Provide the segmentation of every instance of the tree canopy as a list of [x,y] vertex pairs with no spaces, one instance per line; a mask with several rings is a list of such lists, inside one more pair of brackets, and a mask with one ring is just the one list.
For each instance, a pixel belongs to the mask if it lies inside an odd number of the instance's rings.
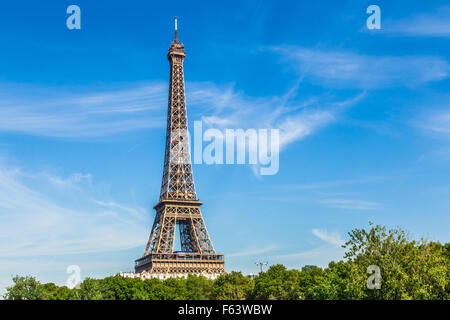
[[[210,280],[204,277],[191,275],[186,278],[170,278],[166,280],[151,279],[143,280],[113,276],[102,279],[86,278],[78,288],[71,289],[51,283],[42,284],[33,277],[13,276],[14,284],[8,288],[3,298],[13,300],[149,300],[202,300],[215,299],[240,300],[249,299],[300,300],[380,299],[390,300],[407,299],[449,300],[450,296],[450,243],[442,244],[423,239],[411,240],[406,232],[400,228],[391,229],[370,223],[370,230],[355,229],[348,233],[348,240],[343,247],[347,249],[343,260],[336,262],[330,262],[327,268],[311,266],[289,270],[281,264],[273,265],[266,271],[252,278],[245,276],[240,272],[232,272],[221,276],[214,280]],[[375,268],[379,273],[379,288],[372,288],[368,284]]]

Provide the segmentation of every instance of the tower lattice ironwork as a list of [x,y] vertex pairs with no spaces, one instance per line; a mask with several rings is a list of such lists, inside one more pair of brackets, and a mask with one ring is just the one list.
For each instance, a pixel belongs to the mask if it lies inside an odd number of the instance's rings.
[[[175,38],[169,48],[167,57],[170,63],[170,77],[164,165],[162,183],[159,201],[154,207],[156,214],[150,236],[143,257],[136,261],[135,269],[137,273],[146,272],[150,275],[180,276],[188,274],[203,274],[210,277],[215,277],[225,272],[223,255],[216,254],[215,249],[209,236],[200,208],[203,203],[198,200],[195,188],[191,161],[185,94],[183,63],[185,56],[184,45],[178,41],[177,20],[175,17]],[[177,225],[179,232],[181,251],[174,251]]]

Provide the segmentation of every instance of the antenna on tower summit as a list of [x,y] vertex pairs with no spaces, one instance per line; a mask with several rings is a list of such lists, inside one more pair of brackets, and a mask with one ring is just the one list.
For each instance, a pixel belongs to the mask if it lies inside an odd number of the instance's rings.
[[174,19],[175,25],[175,41],[177,41],[177,19],[176,15]]

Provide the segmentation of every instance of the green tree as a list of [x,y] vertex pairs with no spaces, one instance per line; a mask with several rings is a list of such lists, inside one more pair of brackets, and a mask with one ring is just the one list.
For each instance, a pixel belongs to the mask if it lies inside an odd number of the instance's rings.
[[185,279],[181,278],[170,278],[168,279],[163,281],[162,284],[162,290],[159,297],[160,300],[179,300],[186,299],[187,293],[185,285]]
[[79,290],[75,289],[69,289],[68,287],[64,286],[60,287],[58,287],[57,293],[55,299],[56,300],[80,300],[80,297]]
[[[356,266],[353,275],[360,283],[357,287],[364,291],[356,296],[371,299],[445,299],[446,275],[448,271],[448,263],[445,258],[443,248],[440,244],[423,240],[418,241],[410,240],[407,233],[400,228],[387,230],[385,226],[369,224],[373,227],[368,231],[361,229],[355,229],[349,233],[349,239],[344,246],[348,250],[344,257]],[[369,265],[375,265],[380,268],[382,281],[380,290],[370,290],[363,287],[364,281],[368,277],[366,270]],[[352,298],[353,296],[343,295],[343,298]]]
[[363,299],[365,296],[365,282],[367,277],[365,274],[361,274],[357,265],[349,261],[348,262],[341,261],[337,262],[330,262],[329,266],[320,273],[316,273],[309,285],[304,286],[306,289],[306,299],[332,300],[347,299]]
[[81,283],[79,291],[81,301],[82,300],[103,300],[103,296],[101,290],[101,280],[94,279],[90,278],[87,278]]
[[[211,299],[274,299],[283,300],[306,299],[336,300],[343,299],[450,299],[450,243],[442,244],[421,239],[417,241],[411,240],[405,231],[399,228],[389,230],[385,227],[370,223],[370,230],[354,229],[349,234],[349,239],[344,246],[347,250],[343,261],[330,262],[327,268],[308,266],[298,270],[288,270],[284,265],[273,265],[266,272],[262,272],[253,280],[239,272],[233,272],[221,276],[214,280],[209,280],[201,276],[190,276],[186,278],[171,278],[164,281],[156,279],[125,278],[120,276],[114,276],[101,279],[86,278],[81,284],[79,289],[70,289],[64,286],[59,287],[53,283],[41,284],[33,277],[13,277],[14,285],[7,288],[5,299],[22,299],[33,300],[37,299],[60,300],[82,299],[91,300],[102,299],[107,300],[165,300],[186,299],[190,300]],[[380,267],[382,281],[380,290],[371,290],[367,288],[367,269],[371,264]]]
[[42,285],[34,277],[28,276],[24,277],[16,275],[13,278],[14,285],[6,288],[7,292],[3,297],[7,300],[41,300],[45,297]]
[[185,281],[186,291],[186,299],[191,300],[207,300],[211,298],[213,293],[213,287],[214,281],[206,278],[202,276],[189,275]]
[[60,287],[59,287],[53,283],[45,283],[47,284],[42,284],[41,286],[43,293],[43,299],[46,300],[56,300],[58,295],[58,290],[59,292]]
[[147,296],[140,291],[144,291],[144,285],[140,279],[126,278],[119,276],[112,276],[102,279],[99,283],[99,289],[102,295],[103,299],[108,300],[127,300],[138,299],[135,297],[139,296],[142,300]]
[[[148,279],[143,281],[142,295],[145,295],[147,300],[161,300],[161,297],[164,297],[164,285],[161,280],[157,279]],[[136,300],[137,298],[139,296],[136,296]]]
[[445,298],[446,300],[450,300],[450,243],[446,243],[443,247],[443,254],[446,261],[446,270],[447,268],[446,277],[446,283]]
[[70,289],[65,286],[58,286],[53,283],[45,283],[47,284],[42,284],[41,287],[43,291],[43,299],[46,300],[78,300],[80,299],[80,295],[78,290],[74,289]]
[[213,291],[212,298],[218,300],[244,300],[249,297],[254,286],[254,281],[248,277],[242,275],[242,273],[233,271],[233,272],[223,275],[219,276],[214,283],[213,287]]
[[251,296],[255,299],[286,300],[296,300],[301,299],[305,292],[301,290],[300,284],[301,272],[298,270],[287,270],[285,266],[279,264],[271,266],[266,272],[260,273],[255,279],[254,289]]

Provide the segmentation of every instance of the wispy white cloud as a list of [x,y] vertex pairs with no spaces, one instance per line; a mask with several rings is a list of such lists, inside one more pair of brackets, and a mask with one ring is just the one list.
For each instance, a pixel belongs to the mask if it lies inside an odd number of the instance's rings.
[[68,178],[62,178],[48,173],[38,174],[29,174],[19,168],[0,162],[0,257],[15,257],[87,253],[129,249],[141,245],[148,232],[147,227],[150,221],[146,210],[120,205],[110,201],[102,201],[92,202],[91,197],[96,194],[89,185],[93,178],[87,174],[75,174]]
[[[45,136],[68,138],[89,138],[157,127],[164,128],[167,104],[167,85],[164,81],[144,84],[125,84],[104,89],[80,88],[40,88],[18,85],[0,85],[0,131],[15,132]],[[301,81],[301,77],[286,93],[278,96],[250,96],[241,91],[235,89],[234,85],[218,85],[208,82],[187,82],[187,104],[191,118],[201,118],[207,126],[222,128],[271,128],[280,130],[280,145],[281,149],[316,132],[325,126],[336,121],[342,111],[364,99],[366,91],[350,95],[343,95],[338,99],[327,94],[301,99],[296,98]],[[316,62],[320,63],[332,64],[336,61]],[[306,52],[299,49],[300,56]],[[321,60],[326,60],[323,53]],[[354,57],[345,57],[350,60]]]
[[[37,135],[67,138],[88,138],[156,127],[164,128],[167,104],[167,84],[151,83],[136,85],[129,84],[119,88],[110,88],[106,90],[86,93],[79,89],[70,91],[54,88],[29,88],[21,89],[17,86],[10,85],[11,91],[0,86],[0,131],[15,132]],[[357,103],[365,97],[364,92],[355,96],[337,101],[327,96],[309,98],[302,101],[291,101],[291,97],[296,95],[297,85],[282,96],[252,97],[241,91],[236,91],[233,85],[217,85],[207,82],[187,83],[187,104],[191,117],[203,120],[206,125],[222,128],[273,128],[280,129],[280,146],[284,147],[313,133],[322,127],[336,120],[336,116],[347,107]]]
[[289,46],[280,46],[271,48],[286,60],[305,78],[325,87],[370,89],[402,86],[413,87],[432,81],[439,81],[448,77],[450,72],[450,64],[440,56],[383,56],[359,54],[354,52],[341,50],[323,50]]
[[404,35],[405,36],[423,36],[446,37],[450,37],[450,6],[446,6],[437,9],[433,12],[416,14],[402,19],[392,20],[386,20],[383,24],[383,31],[388,33]]
[[[278,151],[284,151],[292,144],[314,134],[323,128],[337,121],[347,109],[357,104],[365,98],[366,91],[361,92],[338,100],[327,95],[312,97],[301,100],[295,99],[298,88],[298,83],[281,96],[260,97],[256,98],[248,96],[243,93],[228,89],[222,90],[223,95],[216,91],[213,100],[209,102],[203,101],[201,102],[213,107],[206,111],[204,107],[194,104],[194,108],[202,110],[201,118],[204,125],[208,128],[223,129],[279,129],[279,140]],[[262,180],[260,165],[253,165],[251,169],[256,178]],[[198,90],[193,90],[193,96],[199,99],[209,99],[209,95],[200,95]],[[214,108],[216,102],[218,107]],[[270,146],[273,147],[273,141]]]
[[209,105],[214,107],[216,102],[219,107],[208,110],[201,117],[203,122],[208,126],[218,128],[251,128],[280,129],[280,149],[284,149],[290,144],[306,137],[316,132],[325,126],[336,121],[342,112],[364,99],[366,95],[365,91],[341,100],[335,100],[326,95],[300,100],[292,99],[298,88],[295,86],[284,95],[267,97],[250,97],[241,92],[227,89],[223,96],[216,92],[214,99]]
[[341,237],[339,233],[335,232],[330,232],[326,230],[322,229],[313,229],[312,232],[315,236],[324,241],[330,244],[334,245],[338,247],[341,247],[345,242]]
[[167,105],[167,85],[160,83],[151,83],[143,85],[138,85],[134,88],[127,86],[94,92],[83,92],[87,89],[72,89],[52,87],[44,88],[10,84],[0,86],[0,131],[16,132],[43,136],[64,137],[90,137],[101,136],[123,132],[164,126],[164,116],[163,107]]
[[142,209],[138,209],[120,204],[112,201],[106,201],[108,202],[97,200],[91,200],[95,203],[101,206],[106,208],[117,209],[121,212],[127,212],[131,214],[135,219],[135,221],[142,221],[143,217],[143,213],[144,213]]
[[233,253],[228,254],[225,256],[230,257],[234,257],[249,256],[258,255],[270,252],[278,248],[278,246],[272,245],[264,247],[249,249]]
[[48,172],[44,172],[32,173],[20,171],[22,177],[27,178],[33,180],[44,182],[45,180],[48,184],[53,185],[58,188],[64,188],[75,189],[73,188],[79,189],[80,186],[85,184],[88,186],[92,186],[92,175],[88,173],[74,173],[67,177],[63,177],[55,175],[49,174]]
[[324,126],[337,120],[337,118],[345,109],[354,105],[363,100],[366,95],[366,92],[362,92],[350,98],[344,100],[331,102],[332,103],[324,103],[324,106],[317,106],[314,108],[306,109],[299,113],[285,116],[286,117],[280,117],[274,121],[274,126],[280,128],[281,135],[280,138],[280,144],[281,148],[291,143],[301,139],[313,133]]
[[271,264],[282,263],[289,268],[295,268],[299,269],[301,266],[310,265],[315,265],[321,267],[325,267],[332,261],[337,261],[342,260],[345,252],[344,248],[329,245],[325,245],[320,247],[305,251],[274,256],[270,260]]
[[428,131],[441,136],[450,136],[450,109],[443,109],[445,110],[436,111],[429,115],[424,119],[420,119],[420,121],[416,121],[419,126]]
[[287,184],[276,186],[276,188],[295,190],[298,189],[326,189],[340,187],[350,185],[357,185],[361,184],[381,182],[392,179],[392,177],[376,176],[372,176],[368,177],[359,178],[323,181],[309,183],[293,184]]
[[369,201],[360,200],[346,199],[330,199],[326,200],[322,200],[321,202],[328,206],[335,208],[345,209],[358,210],[373,210],[379,208],[381,205],[381,203]]

